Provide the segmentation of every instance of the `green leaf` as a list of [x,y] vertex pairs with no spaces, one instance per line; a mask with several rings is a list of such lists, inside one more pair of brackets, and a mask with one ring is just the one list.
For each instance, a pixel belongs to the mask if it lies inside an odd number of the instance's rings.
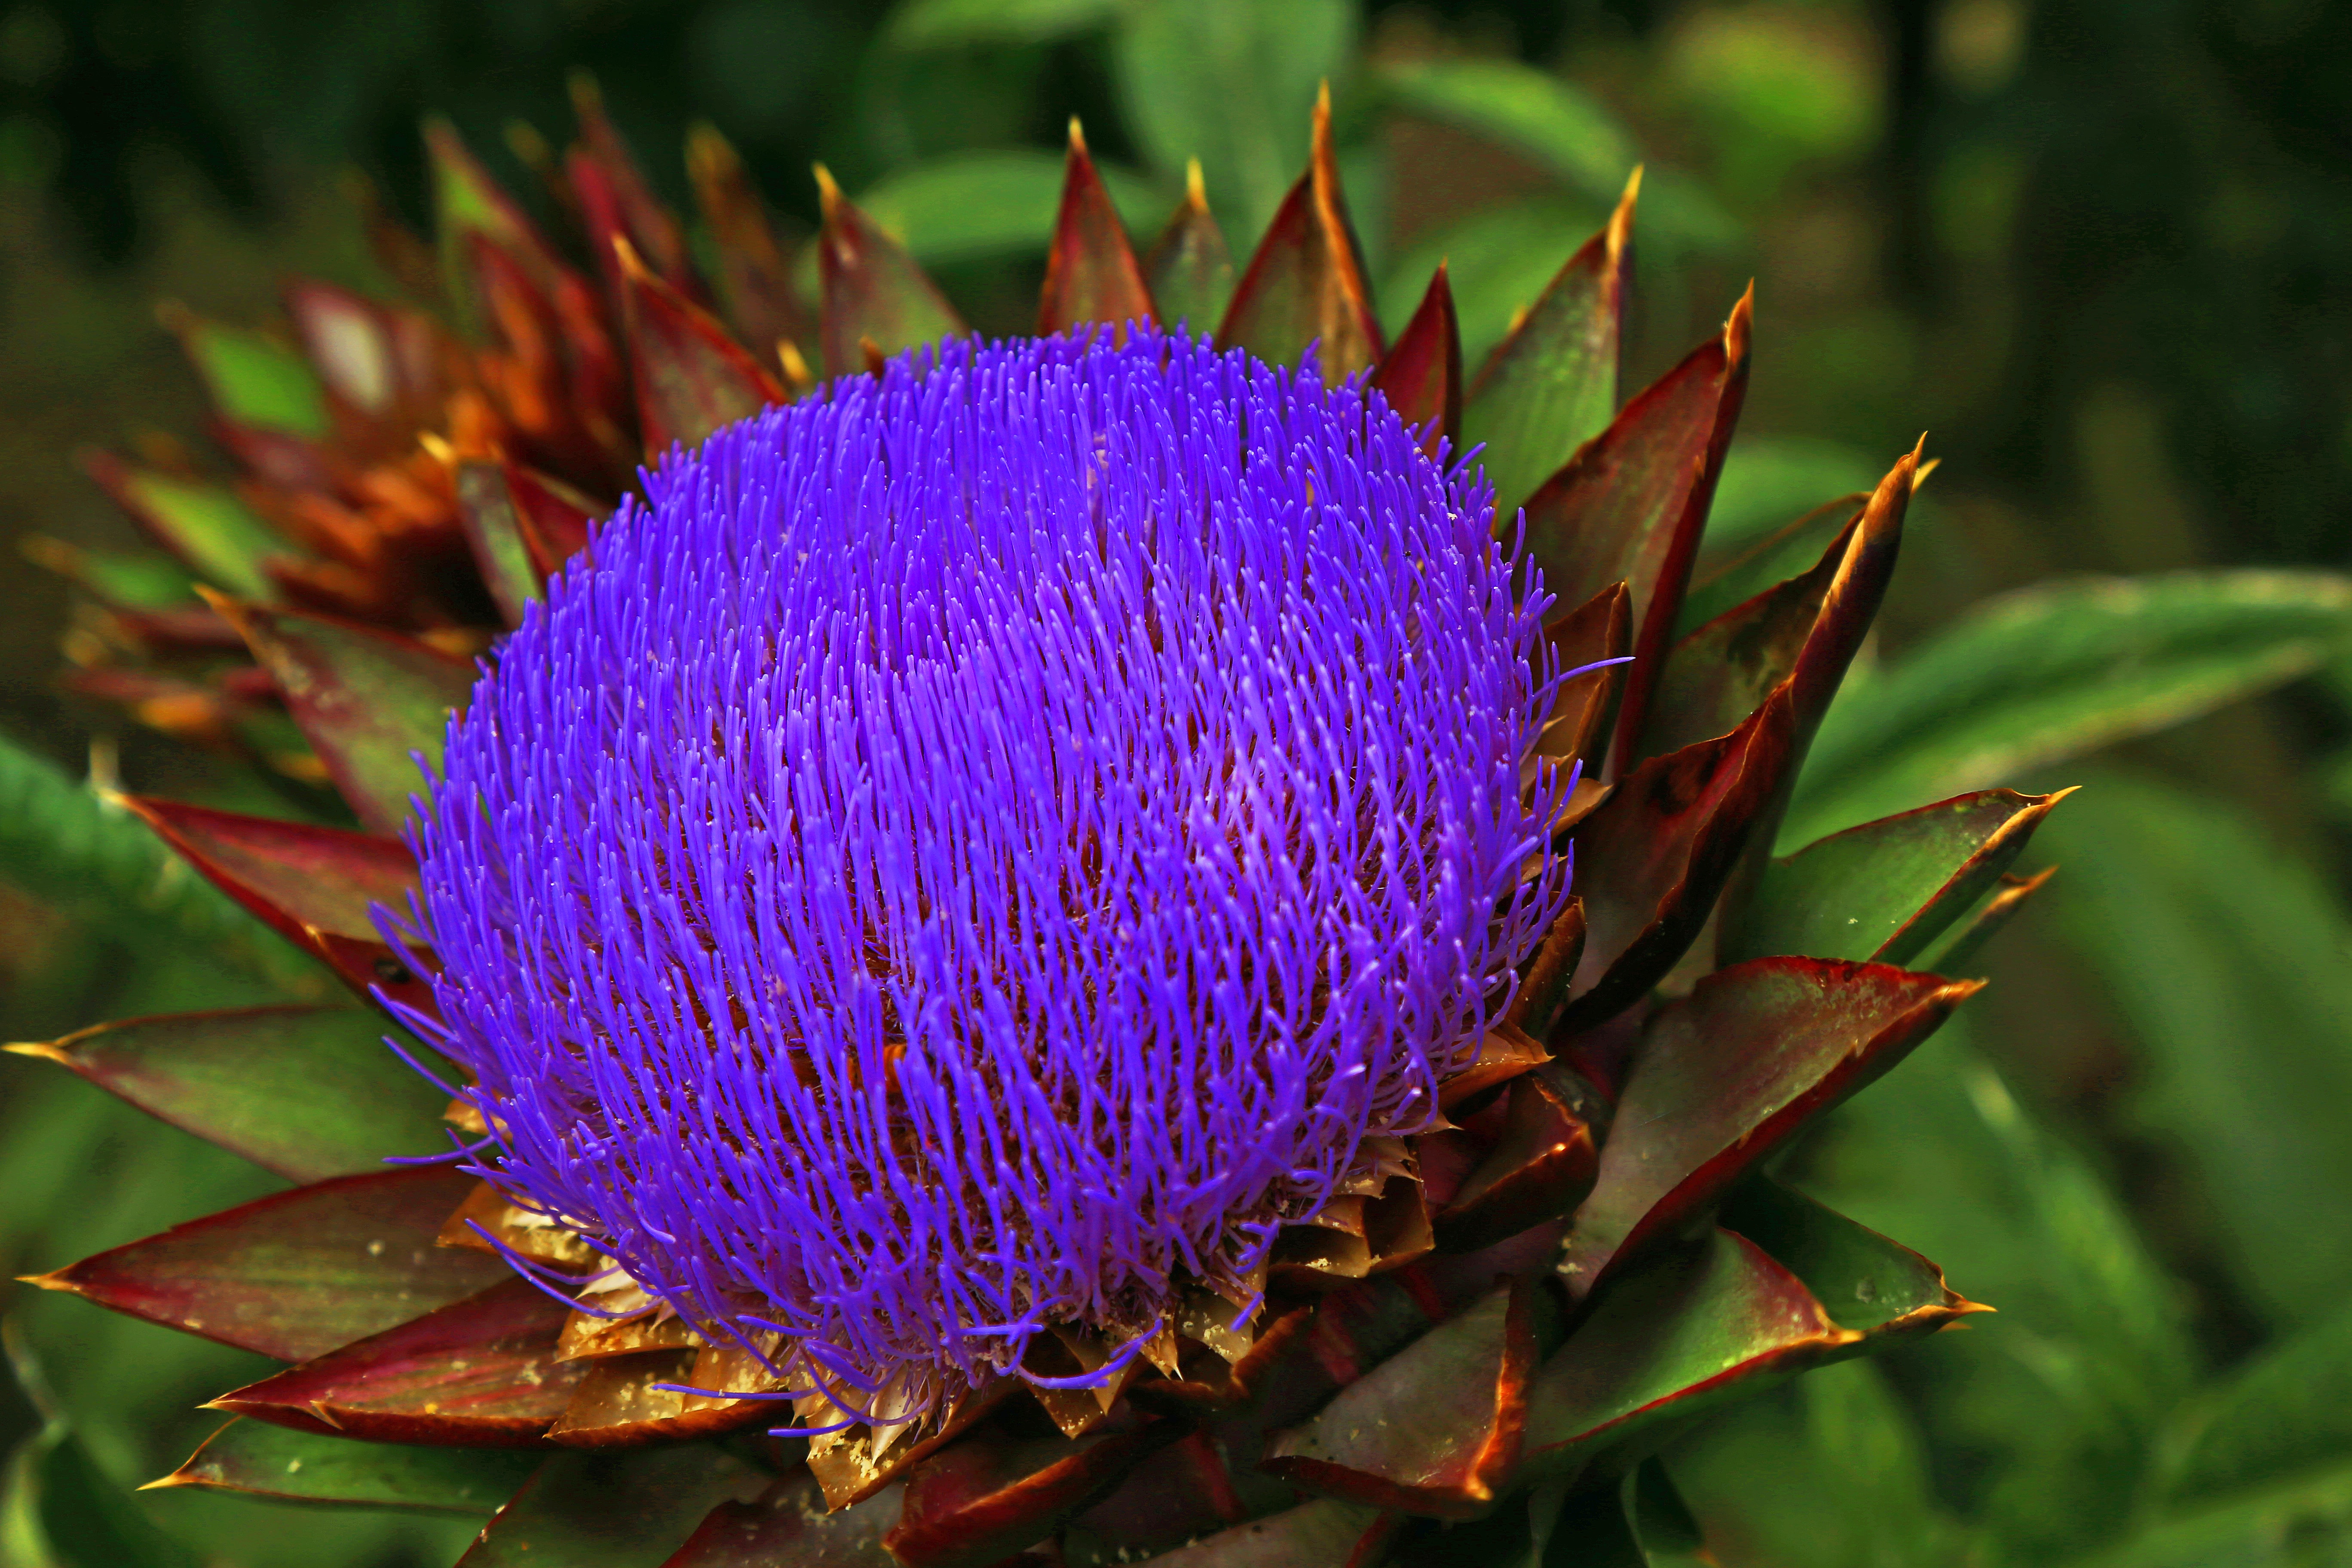
[[1985,896],[2024,848],[2037,826],[2066,794],[2029,797],[2004,790],[1986,790],[1845,830],[1769,863],[1751,903],[1723,932],[1717,957],[1724,964],[1780,952],[1909,965],[1941,933]]
[[194,607],[195,601],[194,580],[185,567],[169,557],[151,552],[127,552],[89,550],[39,535],[26,535],[19,542],[24,553],[39,564],[70,579],[110,605],[131,609],[159,609]]
[[886,34],[890,44],[902,48],[923,48],[980,43],[1013,44],[1046,42],[1107,26],[1122,10],[1120,0],[908,0],[895,10]]
[[2339,1305],[2323,1320],[2203,1393],[2172,1425],[2156,1492],[2174,1510],[2260,1489],[2282,1479],[2327,1468],[2352,1467],[2352,1307]]
[[1867,497],[1884,468],[1859,449],[1837,443],[1806,437],[1745,437],[1735,444],[1726,460],[1709,518],[1706,540],[1708,550],[1717,551],[1751,542],[1841,495],[1858,491]]
[[2307,1568],[2342,1563],[2352,1548],[2352,1464],[2334,1468],[2157,1525],[2119,1546],[2070,1563],[2067,1568]]
[[1696,1556],[1706,1547],[1703,1530],[1668,1471],[1654,1455],[1643,1460],[1621,1486],[1621,1507],[1636,1543],[1650,1568],[1712,1561]]
[[182,342],[206,385],[216,412],[233,423],[312,438],[326,437],[331,427],[322,386],[308,363],[296,353],[255,331],[189,317],[177,323]]
[[1793,673],[1827,600],[1848,572],[1866,511],[1831,542],[1811,567],[1671,643],[1648,694],[1648,709],[1633,754],[1654,757],[1727,733],[1743,721],[1779,683]]
[[2054,875],[2057,868],[2048,867],[2031,876],[2002,874],[1987,898],[1966,918],[1928,944],[1914,965],[1919,969],[1952,976],[1981,976],[1981,950],[2011,922],[2032,897],[2046,886]]
[[88,452],[81,457],[84,468],[130,514],[194,574],[223,591],[246,598],[268,597],[273,586],[262,563],[272,556],[299,554],[231,490],[226,487],[135,467],[104,452]]
[[1740,1568],[1947,1568],[1961,1560],[1962,1531],[1937,1505],[1920,1434],[1876,1365],[1860,1360],[1814,1372],[1783,1390],[1735,1409],[1666,1450],[1666,1466],[1711,1539],[1738,1543]]
[[62,1422],[53,1422],[16,1448],[0,1477],[0,1562],[11,1568],[198,1568],[199,1557],[153,1526],[139,1505],[106,1475]]
[[95,1026],[49,1044],[8,1046],[10,1051],[48,1058],[160,1119],[299,1183],[378,1170],[386,1155],[442,1152],[449,1147],[440,1114],[446,1099],[385,1047],[383,1017],[358,1008],[294,1006],[164,1016]]
[[[625,300],[622,314],[640,418],[640,434],[648,460],[656,460],[675,444],[698,445],[719,427],[756,415],[765,407],[791,400],[788,392],[714,317],[631,254],[616,249],[616,287]],[[528,554],[517,521],[511,553],[515,565],[525,563]],[[498,468],[486,463],[474,466],[503,481]]]
[[293,1501],[363,1506],[482,1517],[494,1512],[544,1460],[529,1450],[466,1449],[362,1442],[290,1429],[238,1416],[224,1426],[183,1465],[152,1488],[193,1487]]
[[[0,1104],[0,1249],[9,1273],[23,1272],[86,1248],[153,1232],[178,1218],[249,1199],[275,1182],[236,1158],[159,1124],[121,1102],[59,1074],[12,1060]],[[195,1401],[267,1371],[259,1357],[92,1307],[68,1296],[22,1290],[10,1313],[13,1326],[47,1352],[60,1405],[105,1472],[126,1488],[171,1470],[219,1426],[222,1417],[193,1409]],[[212,1564],[242,1568],[320,1568],[323,1565],[452,1563],[478,1526],[452,1517],[336,1509],[288,1510],[189,1490],[142,1495],[120,1506],[148,1514]],[[136,1008],[234,1001],[186,960],[149,961],[127,976],[117,1005]]]
[[[1064,159],[1044,152],[1006,150],[952,153],[898,171],[859,195],[856,204],[875,222],[896,237],[919,263],[934,266],[979,259],[1044,255],[1053,240],[1065,177]],[[1097,163],[1097,169],[1129,229],[1147,229],[1169,203],[1166,193],[1130,173]]]
[[2189,1384],[2195,1357],[2182,1322],[2179,1287],[2156,1266],[2118,1203],[2082,1158],[2030,1120],[1992,1068],[1968,1047],[1965,1017],[1948,1025],[1939,1040],[1837,1112],[1791,1162],[1798,1185],[1842,1213],[1930,1255],[1999,1315],[1974,1321],[1969,1331],[1936,1334],[1905,1352],[1906,1377],[1937,1450],[1970,1455],[1964,1507],[2020,1559],[2044,1560],[2115,1538],[2147,1462],[2152,1431]]
[[2275,845],[2247,813],[2228,801],[2121,773],[2097,773],[2078,812],[2052,824],[2043,846],[2062,865],[2054,907],[2066,944],[2099,978],[2137,1046],[2130,1114],[2187,1166],[2217,1220],[2211,1238],[2241,1287],[2275,1323],[2310,1322],[2352,1289],[2352,1139],[2346,1136],[2343,1107],[2352,1103],[2352,919],[2311,862]]
[[478,326],[484,302],[478,296],[476,269],[469,254],[472,239],[478,235],[509,257],[536,285],[545,288],[559,273],[560,264],[525,213],[478,162],[450,121],[436,117],[425,121],[425,137],[432,186],[442,278],[463,327]]
[[460,1568],[655,1568],[668,1559],[715,1508],[731,1500],[747,1500],[763,1489],[769,1477],[722,1449],[709,1445],[678,1445],[614,1454],[561,1454],[550,1459],[499,1513],[458,1564]]
[[142,952],[178,949],[203,952],[247,974],[289,981],[307,968],[262,925],[198,876],[130,813],[107,802],[48,762],[0,735],[0,878],[68,915],[89,922]]
[[1040,332],[1060,331],[1087,321],[1110,324],[1157,318],[1144,271],[1123,221],[1075,120],[1070,130],[1062,193],[1047,260],[1039,311]]
[[1172,174],[1195,157],[1202,162],[1213,210],[1223,215],[1236,250],[1249,252],[1307,159],[1311,112],[1321,83],[1344,75],[1357,39],[1358,8],[1347,0],[1132,0],[1114,37],[1114,63],[1125,115],[1139,145],[1154,169]]
[[1196,333],[1212,330],[1223,317],[1235,282],[1230,247],[1207,205],[1200,181],[1188,178],[1185,196],[1140,260],[1159,320],[1171,330],[1181,327]]
[[1804,842],[1842,827],[1970,788],[2035,779],[2053,765],[2120,740],[2162,729],[2315,668],[2352,638],[2352,582],[2333,574],[2247,570],[2063,582],[2021,590],[1980,606],[1875,679],[1850,685],[1822,726],[1782,841]]
[[1538,161],[1572,189],[1612,205],[1639,157],[1631,138],[1612,115],[1589,95],[1552,74],[1510,60],[1462,58],[1402,60],[1381,68],[1376,79],[1391,104],[1411,113],[1472,131]]

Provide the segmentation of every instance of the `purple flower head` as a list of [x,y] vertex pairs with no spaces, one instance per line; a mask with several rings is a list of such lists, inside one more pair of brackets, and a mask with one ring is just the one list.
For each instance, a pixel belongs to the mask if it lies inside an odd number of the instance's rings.
[[471,1070],[498,1142],[483,1166],[510,1194],[594,1239],[634,1280],[707,1334],[749,1344],[857,1421],[919,1415],[992,1372],[1018,1371],[1033,1337],[1063,1324],[1138,1346],[1181,1289],[1208,1285],[1243,1298],[1279,1226],[1312,1215],[1364,1159],[1363,1141],[1426,1126],[1441,1078],[1467,1061],[1567,886],[1545,844],[1566,780],[1524,767],[1554,682],[1538,630],[1547,600],[1494,541],[1492,491],[1473,469],[1442,470],[1377,395],[1139,327],[1118,346],[1104,333],[927,350],[730,428],[660,467],[506,642],[451,732],[418,845],[445,1049]]

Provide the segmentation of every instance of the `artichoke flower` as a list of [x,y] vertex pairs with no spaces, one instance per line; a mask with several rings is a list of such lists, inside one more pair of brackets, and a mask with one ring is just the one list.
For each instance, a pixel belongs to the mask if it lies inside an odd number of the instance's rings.
[[1132,247],[1075,126],[1035,338],[977,342],[904,252],[825,178],[814,313],[733,155],[702,132],[689,157],[718,265],[714,291],[588,94],[562,187],[578,245],[551,241],[437,129],[442,266],[389,230],[386,251],[467,325],[300,282],[287,296],[310,377],[228,329],[183,321],[243,476],[234,496],[166,467],[91,465],[202,586],[204,604],[139,597],[120,564],[68,561],[109,605],[109,651],[81,679],[188,736],[258,752],[341,794],[356,829],[143,798],[130,803],[190,864],[341,978],[356,1001],[129,1020],[28,1048],[297,1184],[34,1281],[289,1363],[212,1402],[232,1419],[163,1485],[493,1515],[466,1563],[724,1565],[1662,1562],[1704,1550],[1656,1451],[1721,1403],[1979,1312],[1925,1258],[1778,1184],[1759,1167],[1815,1118],[1891,1068],[1975,990],[1973,955],[2035,887],[2006,871],[2055,798],[1981,790],[1771,856],[1798,767],[1889,582],[1919,455],[1737,557],[1706,554],[1703,530],[1748,373],[1751,301],[1654,384],[1620,403],[1618,362],[1636,189],[1468,378],[1443,268],[1392,343],[1372,309],[1321,110],[1310,162],[1237,278],[1197,183],[1152,247]]

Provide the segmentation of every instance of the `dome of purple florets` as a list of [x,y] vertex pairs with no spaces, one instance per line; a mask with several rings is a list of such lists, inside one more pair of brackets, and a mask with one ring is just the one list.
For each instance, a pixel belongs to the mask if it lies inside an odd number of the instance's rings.
[[418,845],[444,1048],[471,1071],[498,1142],[482,1164],[506,1190],[593,1238],[637,1282],[709,1334],[751,1337],[838,1390],[895,1389],[894,1413],[1017,1363],[1048,1324],[1148,1334],[1180,1287],[1243,1281],[1282,1225],[1318,1210],[1372,1136],[1415,1131],[1433,1117],[1438,1079],[1467,1061],[1566,885],[1544,842],[1565,782],[1525,764],[1551,689],[1538,626],[1545,602],[1493,538],[1492,491],[1474,471],[1444,472],[1378,395],[1135,326],[1118,346],[1104,333],[921,351],[672,455],[509,637],[451,732]]

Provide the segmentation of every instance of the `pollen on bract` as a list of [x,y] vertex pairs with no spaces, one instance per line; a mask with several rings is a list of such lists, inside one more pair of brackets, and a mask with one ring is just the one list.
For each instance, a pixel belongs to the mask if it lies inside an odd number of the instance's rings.
[[1548,600],[1496,537],[1492,494],[1473,466],[1443,468],[1377,395],[1133,324],[1124,331],[925,349],[670,456],[505,642],[457,720],[417,839],[443,1048],[478,1078],[486,1176],[590,1241],[702,1335],[759,1354],[810,1428],[918,1419],[1001,1373],[1045,1381],[1031,1349],[1076,1330],[1113,1352],[1065,1384],[1117,1378],[1188,1291],[1217,1290],[1244,1315],[1276,1231],[1317,1212],[1385,1138],[1433,1123],[1439,1079],[1466,1061],[1567,889],[1546,837],[1568,781],[1525,764],[1553,686],[1538,631]]

